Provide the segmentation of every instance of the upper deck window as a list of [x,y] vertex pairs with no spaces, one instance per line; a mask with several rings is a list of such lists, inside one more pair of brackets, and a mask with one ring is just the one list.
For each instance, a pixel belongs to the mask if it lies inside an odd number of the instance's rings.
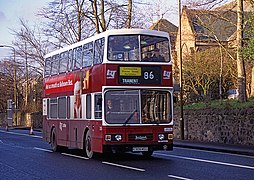
[[94,46],[94,62],[95,66],[97,64],[101,64],[103,60],[104,48],[104,40],[105,42],[104,38],[99,38],[101,39],[96,40]]
[[73,55],[72,68],[73,70],[78,69],[82,67],[82,46],[78,46],[80,47],[76,47],[73,51]]
[[92,65],[93,61],[93,43],[91,42],[86,44],[83,46],[83,67],[90,67]]
[[51,70],[51,75],[55,75],[59,73],[59,54],[55,55],[52,57]]
[[59,69],[59,73],[63,73],[67,71],[68,71],[68,51],[66,51],[60,54],[60,63],[59,61],[60,64]]
[[46,77],[51,75],[51,57],[47,58],[46,57],[45,63],[45,67],[44,76]]
[[169,41],[166,37],[162,37],[143,35],[116,35],[114,36],[109,36],[108,43],[108,54],[107,56],[109,61],[134,61],[155,62],[169,62],[170,60],[169,45]]

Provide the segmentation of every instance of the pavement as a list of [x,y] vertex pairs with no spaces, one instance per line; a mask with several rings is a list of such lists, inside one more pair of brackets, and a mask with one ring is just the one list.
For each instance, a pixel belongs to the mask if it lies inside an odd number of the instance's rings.
[[[184,140],[174,139],[174,147],[188,148],[193,149],[204,150],[211,151],[228,153],[237,154],[243,155],[254,156],[254,146],[240,145],[224,144],[220,143],[206,142],[201,142],[188,140]],[[17,129],[23,129],[24,131],[26,128],[29,133],[30,129],[31,128],[17,127],[12,127],[8,129],[10,130]],[[42,132],[42,129],[34,129],[32,130]],[[1,130],[5,130],[5,128],[2,128],[0,127]]]
[[220,143],[204,142],[200,142],[188,140],[181,140],[175,139],[174,142],[174,147],[188,148],[193,149],[205,150],[210,151],[220,152],[236,154],[252,156],[254,156],[254,146],[240,145],[224,144]]

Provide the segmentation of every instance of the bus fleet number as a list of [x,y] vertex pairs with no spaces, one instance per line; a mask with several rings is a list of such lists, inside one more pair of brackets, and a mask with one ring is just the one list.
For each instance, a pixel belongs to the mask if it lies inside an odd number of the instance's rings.
[[153,71],[149,71],[151,72],[144,72],[143,76],[145,80],[153,80],[154,78],[154,76]]

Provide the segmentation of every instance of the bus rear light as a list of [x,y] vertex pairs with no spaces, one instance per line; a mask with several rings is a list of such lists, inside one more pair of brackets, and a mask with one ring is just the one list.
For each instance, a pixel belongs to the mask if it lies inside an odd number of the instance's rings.
[[168,140],[172,140],[173,138],[173,134],[168,134]]
[[111,135],[107,135],[106,133],[105,137],[105,141],[111,141]]

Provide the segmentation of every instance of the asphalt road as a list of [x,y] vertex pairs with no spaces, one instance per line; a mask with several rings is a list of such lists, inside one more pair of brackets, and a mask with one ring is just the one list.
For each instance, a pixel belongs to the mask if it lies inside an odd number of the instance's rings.
[[141,154],[132,154],[132,153],[116,155],[97,155],[92,159],[87,159],[83,157],[80,151],[74,150],[67,150],[61,153],[56,153],[52,152],[49,144],[43,141],[40,132],[35,132],[35,136],[28,135],[28,130],[11,130],[8,132],[0,128],[0,180],[23,179],[61,179],[90,180],[94,179],[98,180],[103,179],[113,180],[115,179],[119,180],[152,179],[159,180],[164,179],[203,180],[216,179],[231,180],[235,179],[240,180],[250,180],[254,179],[254,157],[223,153],[205,151],[182,148],[176,148],[172,151],[161,151],[155,152],[152,158],[148,159],[144,158]]

